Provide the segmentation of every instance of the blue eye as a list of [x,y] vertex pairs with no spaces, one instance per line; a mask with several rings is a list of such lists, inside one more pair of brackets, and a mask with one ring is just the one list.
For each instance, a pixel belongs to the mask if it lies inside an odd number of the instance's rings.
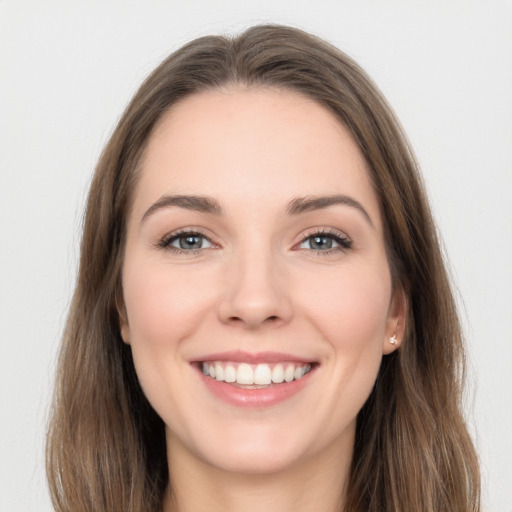
[[313,250],[319,252],[343,251],[351,248],[352,242],[346,237],[339,234],[318,232],[308,236],[300,243],[299,248]]
[[213,245],[206,237],[199,233],[193,232],[180,232],[182,233],[175,234],[161,241],[159,245],[163,248],[178,252],[192,252],[213,247]]

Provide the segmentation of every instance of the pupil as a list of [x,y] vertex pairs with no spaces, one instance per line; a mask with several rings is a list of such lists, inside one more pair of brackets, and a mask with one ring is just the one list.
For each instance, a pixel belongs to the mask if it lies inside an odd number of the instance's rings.
[[200,236],[196,235],[191,235],[184,237],[180,238],[180,248],[185,249],[200,249],[202,246],[202,239]]
[[312,240],[311,245],[313,249],[328,249],[332,247],[332,241],[330,238],[323,236],[314,236]]

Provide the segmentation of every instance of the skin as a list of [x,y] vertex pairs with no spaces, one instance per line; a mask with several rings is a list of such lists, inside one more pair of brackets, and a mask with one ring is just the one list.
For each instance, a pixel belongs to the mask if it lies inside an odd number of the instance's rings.
[[[148,142],[127,227],[127,238],[123,275],[124,308],[121,321],[123,340],[131,345],[137,373],[146,396],[165,423],[173,501],[167,493],[165,510],[256,511],[339,510],[352,456],[357,415],[372,389],[383,356],[399,347],[404,328],[405,301],[399,289],[393,292],[378,202],[361,153],[345,127],[325,108],[297,93],[267,89],[246,89],[238,87],[202,93],[185,98],[164,115]],[[315,368],[301,392],[272,407],[245,409],[223,402],[211,394],[191,361],[207,353],[233,350],[251,352],[283,352],[315,362]],[[304,196],[330,196],[341,193],[359,203],[369,217],[354,205],[338,204],[293,215],[285,213],[290,200]],[[196,211],[177,206],[153,207],[165,194],[207,196],[215,199],[223,209],[223,215]],[[202,249],[177,251],[160,246],[180,229],[204,234]],[[313,249],[311,234],[322,232],[328,245],[333,235],[350,240],[351,248]],[[399,343],[391,345],[388,339],[395,334]]]

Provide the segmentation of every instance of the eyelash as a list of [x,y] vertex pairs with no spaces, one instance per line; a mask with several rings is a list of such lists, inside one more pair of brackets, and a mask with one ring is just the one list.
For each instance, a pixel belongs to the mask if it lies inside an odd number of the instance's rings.
[[[315,238],[326,238],[335,242],[338,246],[327,250],[303,249],[301,250],[310,250],[319,255],[331,255],[340,252],[345,252],[352,248],[352,241],[345,235],[337,231],[331,230],[324,230],[315,230],[307,234],[297,245],[301,245],[311,239]],[[166,236],[158,242],[157,247],[174,253],[174,254],[191,256],[196,255],[206,248],[193,249],[193,250],[174,247],[170,244],[183,237],[199,237],[209,242],[214,248],[216,244],[209,239],[205,234],[198,230],[190,230],[184,229],[177,232],[172,233]]]
[[351,249],[353,244],[349,237],[337,231],[331,229],[327,230],[320,229],[322,230],[315,230],[309,233],[303,238],[299,244],[300,245],[314,238],[326,238],[332,240],[338,244],[337,247],[326,249],[328,250],[309,249],[319,255],[326,256],[341,252],[345,252]]
[[171,246],[171,244],[175,241],[181,238],[190,237],[200,237],[203,239],[208,240],[214,247],[215,245],[205,234],[198,230],[193,230],[183,229],[165,236],[157,245],[159,248],[164,249],[179,255],[183,254],[186,255],[196,255],[200,253],[204,249],[202,248],[190,250],[191,249],[183,249]]

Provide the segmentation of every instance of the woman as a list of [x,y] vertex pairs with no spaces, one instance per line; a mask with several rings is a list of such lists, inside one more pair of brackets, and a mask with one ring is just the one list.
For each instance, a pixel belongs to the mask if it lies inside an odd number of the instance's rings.
[[261,25],[234,38],[208,37],[191,42],[166,59],[142,85],[121,119],[102,156],[91,187],[85,219],[79,275],[62,347],[55,402],[48,440],[48,475],[56,510],[100,511],[265,510],[372,511],[479,511],[479,478],[476,457],[460,411],[463,358],[461,333],[434,226],[412,153],[389,107],[363,71],[348,57],[319,39],[292,28]]

